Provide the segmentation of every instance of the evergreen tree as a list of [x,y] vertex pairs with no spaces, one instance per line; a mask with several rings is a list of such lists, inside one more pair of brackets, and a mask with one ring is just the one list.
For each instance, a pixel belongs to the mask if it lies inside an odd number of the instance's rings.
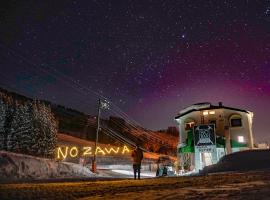
[[4,100],[0,99],[0,150],[6,149],[5,148],[5,129],[6,113],[7,107],[3,101]]
[[58,125],[56,120],[52,112],[50,107],[38,101],[28,102],[24,102],[24,103],[13,100],[12,97],[6,96],[0,96],[0,150],[4,150],[27,154],[39,156],[51,157],[53,154],[56,146],[57,138],[57,131]]
[[54,116],[52,112],[50,107],[46,107],[46,113],[48,124],[47,122],[48,130],[46,136],[47,140],[46,147],[47,152],[46,153],[47,155],[52,156],[54,153],[57,143],[57,138],[58,126],[57,121]]
[[6,106],[5,119],[4,126],[3,143],[3,150],[8,150],[8,144],[7,146],[9,136],[10,136],[11,129],[12,123],[13,118],[14,110],[13,106],[10,104],[9,104],[7,105]]
[[34,124],[36,129],[35,133],[36,143],[33,148],[34,148],[37,155],[42,156],[49,157],[53,155],[56,146],[57,136],[57,123],[51,111],[50,107],[47,106],[43,103],[38,102],[34,102],[33,107]]
[[33,103],[29,103],[16,107],[13,113],[13,117],[11,123],[10,133],[8,134],[7,145],[7,150],[22,153],[34,155],[39,156],[46,156],[44,157],[52,156],[56,145],[57,131],[57,124],[55,119],[49,107],[42,103],[35,101]]
[[44,154],[45,144],[45,134],[43,128],[45,122],[44,121],[42,117],[42,114],[39,103],[38,101],[34,101],[32,105],[32,112],[33,122],[35,129],[34,136],[35,140],[35,144],[32,146],[32,150],[34,151],[36,155],[41,156],[45,155]]
[[30,154],[35,154],[35,153],[32,148],[32,147],[35,143],[36,138],[36,134],[35,134],[37,131],[33,123],[32,108],[31,103],[27,103],[26,105],[22,105],[18,106],[14,109],[13,116],[11,123],[11,127],[10,132],[8,135],[7,146],[7,150],[21,153]]

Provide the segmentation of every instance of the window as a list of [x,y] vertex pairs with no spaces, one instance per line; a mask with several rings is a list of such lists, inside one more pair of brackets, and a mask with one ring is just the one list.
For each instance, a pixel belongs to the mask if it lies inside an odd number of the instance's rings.
[[233,118],[235,119],[231,119],[231,127],[241,127],[242,126],[242,122],[241,118]]
[[216,120],[209,120],[209,124],[214,124],[216,128]]
[[208,115],[208,111],[203,111],[203,115]]
[[194,122],[188,122],[190,123],[186,123],[185,126],[185,130],[189,130],[193,128],[195,124]]
[[238,136],[238,142],[240,143],[244,143],[244,137],[242,136]]
[[215,114],[215,111],[209,111],[210,116],[211,115]]

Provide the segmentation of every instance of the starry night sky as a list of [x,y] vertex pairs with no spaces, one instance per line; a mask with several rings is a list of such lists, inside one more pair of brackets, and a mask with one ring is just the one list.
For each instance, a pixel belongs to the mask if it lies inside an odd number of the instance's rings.
[[[176,125],[173,119],[181,109],[194,103],[209,101],[216,105],[220,100],[226,106],[243,108],[254,112],[254,135],[257,141],[270,141],[270,133],[269,129],[270,119],[270,1],[179,1],[160,1],[156,0],[150,1],[88,1],[14,1],[10,0],[0,5],[0,85],[4,87],[28,96],[44,99],[71,107],[92,115],[96,113],[97,97],[91,93],[85,94],[79,93],[74,83],[82,85],[107,97],[134,119],[147,128],[157,130],[172,125]],[[63,81],[63,77],[68,78],[70,82]]]

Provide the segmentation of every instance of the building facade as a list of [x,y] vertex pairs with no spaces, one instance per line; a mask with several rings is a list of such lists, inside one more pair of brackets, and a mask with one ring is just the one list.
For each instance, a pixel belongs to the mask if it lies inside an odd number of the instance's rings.
[[249,111],[230,107],[223,106],[221,102],[217,106],[207,102],[205,103],[200,103],[192,105],[180,111],[179,115],[175,117],[176,122],[178,123],[180,136],[177,148],[177,154],[182,170],[189,171],[199,171],[205,166],[214,164],[225,155],[235,152],[254,148],[253,147],[253,138],[252,129],[253,113]]

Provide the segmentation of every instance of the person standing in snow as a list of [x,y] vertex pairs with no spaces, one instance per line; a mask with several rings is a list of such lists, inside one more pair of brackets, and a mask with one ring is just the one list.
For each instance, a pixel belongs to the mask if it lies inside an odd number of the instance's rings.
[[133,159],[133,166],[134,174],[134,178],[135,180],[138,172],[138,179],[140,179],[140,172],[141,166],[141,162],[143,158],[143,153],[141,149],[137,146],[136,147],[133,151],[131,155]]

